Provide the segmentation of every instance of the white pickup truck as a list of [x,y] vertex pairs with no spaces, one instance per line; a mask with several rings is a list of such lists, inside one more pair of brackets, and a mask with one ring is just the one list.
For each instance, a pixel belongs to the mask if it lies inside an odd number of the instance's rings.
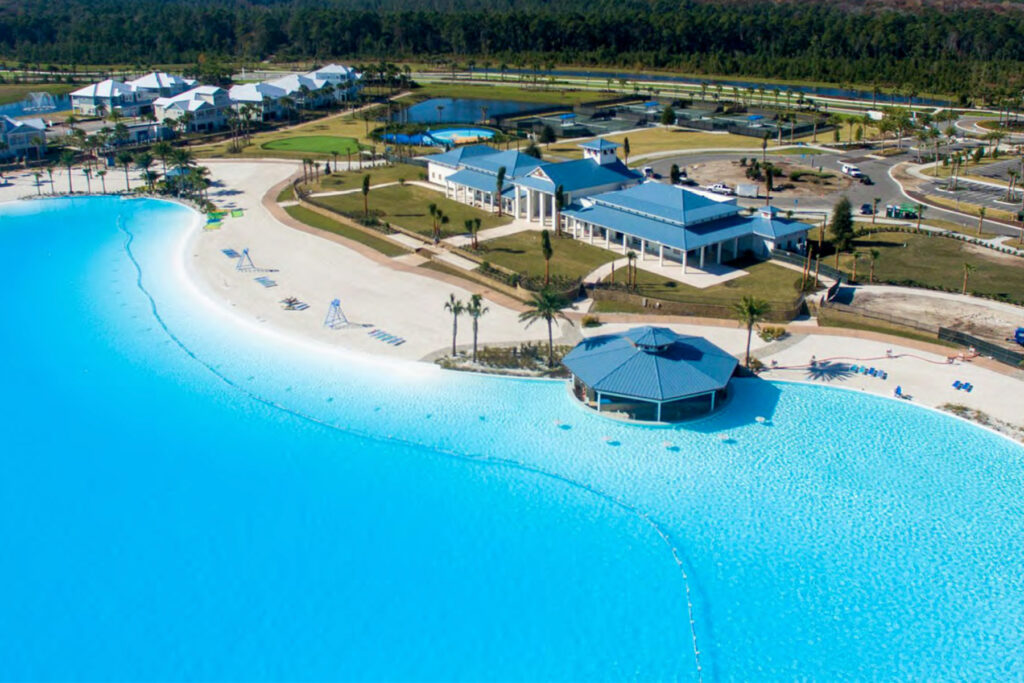
[[717,183],[707,187],[708,191],[718,194],[727,195],[734,195],[734,190],[727,185],[722,183]]
[[841,166],[841,172],[846,175],[852,178],[859,178],[863,176],[862,172],[857,166],[850,164],[843,163]]

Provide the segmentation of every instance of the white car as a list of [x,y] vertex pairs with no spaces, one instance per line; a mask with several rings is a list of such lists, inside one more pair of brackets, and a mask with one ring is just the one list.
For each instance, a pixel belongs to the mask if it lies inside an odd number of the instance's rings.
[[708,191],[719,194],[726,195],[733,195],[734,193],[733,189],[728,186],[728,185],[720,183],[716,183],[707,187]]

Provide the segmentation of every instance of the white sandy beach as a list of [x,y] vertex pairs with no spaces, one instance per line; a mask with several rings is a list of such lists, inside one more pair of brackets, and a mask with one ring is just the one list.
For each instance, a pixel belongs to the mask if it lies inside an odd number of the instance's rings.
[[[378,256],[371,258],[338,242],[287,226],[274,217],[262,201],[269,190],[301,168],[299,164],[280,161],[204,161],[216,182],[210,196],[220,207],[243,209],[244,217],[224,219],[222,229],[208,232],[195,227],[184,242],[184,269],[215,305],[245,321],[295,338],[396,360],[415,361],[451,347],[451,316],[442,308],[451,293],[466,301],[472,285],[458,286],[442,276]],[[796,323],[789,338],[767,345],[755,337],[752,349],[768,366],[774,361],[781,367],[765,372],[765,378],[811,382],[891,396],[897,384],[919,404],[934,407],[951,402],[984,412],[1003,423],[1024,426],[1024,373],[980,362],[947,362],[945,354],[887,340],[877,340]],[[490,312],[480,320],[480,344],[543,340],[547,332],[540,323],[527,330],[519,323],[517,309],[489,300]],[[668,321],[668,326],[682,333],[702,335],[741,358],[746,340],[745,331],[730,323],[701,325]],[[810,358],[868,365],[889,372],[887,380],[847,372],[813,373],[806,368]],[[0,190],[0,202],[35,194],[34,178],[23,172]],[[362,326],[332,331],[322,325],[331,299],[339,298],[348,320]],[[240,272],[222,249],[249,250],[255,265],[274,272]],[[566,340],[623,329],[637,322],[614,322],[583,331],[563,324]],[[407,341],[399,346],[386,344],[367,333],[380,328]],[[305,311],[287,311],[279,300],[294,296],[310,305]],[[116,192],[124,187],[124,173],[111,171],[107,179],[107,190]],[[471,342],[469,318],[460,318],[459,345],[464,347]],[[951,388],[954,380],[970,381],[975,387],[971,394]],[[53,174],[57,191],[68,185],[63,170]],[[266,289],[253,278],[268,276],[278,284]],[[75,174],[76,189],[85,189],[80,175]]]

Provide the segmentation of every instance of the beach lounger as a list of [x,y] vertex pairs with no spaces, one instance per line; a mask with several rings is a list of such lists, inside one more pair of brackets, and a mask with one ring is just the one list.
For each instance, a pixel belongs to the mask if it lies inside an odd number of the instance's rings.
[[203,228],[208,231],[220,229],[222,226],[222,221],[209,221]]
[[859,365],[852,365],[851,368],[851,372],[856,373],[859,371]]
[[230,216],[234,218],[242,217],[243,215],[243,210],[239,209],[235,209],[230,212]]
[[874,376],[876,375],[876,371],[873,367],[869,369],[867,373],[870,376]]
[[240,257],[240,254],[236,250],[232,249],[221,249],[222,253],[229,258],[236,259]]
[[254,280],[259,283],[263,286],[267,288],[277,286],[277,282],[267,277],[259,277]]
[[394,345],[399,346],[405,343],[406,340],[402,339]]
[[969,393],[973,390],[973,385],[969,383],[962,384],[962,388]]
[[958,380],[957,380],[952,383],[953,388],[958,389],[958,390],[962,388],[963,384]]
[[293,310],[299,310],[297,311],[305,310],[309,308],[309,304],[308,304],[304,302],[299,302],[293,306]]

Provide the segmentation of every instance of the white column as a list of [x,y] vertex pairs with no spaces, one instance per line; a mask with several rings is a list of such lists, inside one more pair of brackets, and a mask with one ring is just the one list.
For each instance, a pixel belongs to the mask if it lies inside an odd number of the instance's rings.
[[646,260],[647,241],[641,239],[641,246],[639,258],[641,262],[642,261]]
[[544,225],[547,217],[547,208],[546,195],[543,193],[538,193],[539,207],[539,216],[540,222],[542,226]]
[[685,248],[682,251],[682,270],[685,275],[687,272],[687,260],[688,252]]
[[722,244],[720,241],[716,246],[717,251],[716,260],[717,265],[722,263]]
[[515,218],[518,219],[520,218],[520,188],[517,186],[515,186],[514,191],[514,208]]
[[593,224],[589,224],[586,229],[589,230],[589,243],[592,245],[594,242],[594,226]]
[[664,266],[664,245],[660,243],[659,248],[659,266]]
[[700,247],[700,255],[699,266],[702,270],[705,265],[705,246]]
[[622,240],[621,251],[623,255],[625,255],[627,251],[627,235],[624,233],[622,233]]
[[534,191],[527,189],[526,200],[526,221],[532,221],[533,209],[533,203],[532,199]]
[[605,247],[610,250],[610,232],[611,232],[608,228],[604,228],[605,232],[605,240],[606,242]]

